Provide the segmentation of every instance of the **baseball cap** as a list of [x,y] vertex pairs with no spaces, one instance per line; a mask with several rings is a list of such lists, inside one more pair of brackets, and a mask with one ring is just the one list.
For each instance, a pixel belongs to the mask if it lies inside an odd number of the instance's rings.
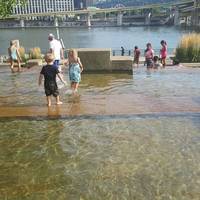
[[51,33],[47,36],[50,37],[54,38],[54,35]]

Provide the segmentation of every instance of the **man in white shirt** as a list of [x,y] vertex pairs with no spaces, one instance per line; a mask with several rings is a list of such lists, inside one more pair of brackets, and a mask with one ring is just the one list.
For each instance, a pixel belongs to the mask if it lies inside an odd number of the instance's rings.
[[60,41],[55,39],[54,35],[50,33],[48,37],[50,50],[50,53],[53,53],[55,58],[54,63],[54,65],[58,68],[59,68],[60,60],[63,59],[64,59],[64,52]]

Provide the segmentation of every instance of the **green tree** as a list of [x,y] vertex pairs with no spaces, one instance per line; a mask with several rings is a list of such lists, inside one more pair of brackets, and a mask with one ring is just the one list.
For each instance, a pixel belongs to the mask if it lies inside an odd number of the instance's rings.
[[14,6],[18,4],[25,5],[23,4],[27,1],[25,0],[0,0],[0,17],[3,18],[4,18],[12,14],[13,9],[13,5]]

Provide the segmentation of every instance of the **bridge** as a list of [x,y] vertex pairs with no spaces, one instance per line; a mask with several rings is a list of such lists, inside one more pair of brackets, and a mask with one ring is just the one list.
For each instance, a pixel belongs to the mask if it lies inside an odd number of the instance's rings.
[[198,25],[199,23],[199,3],[200,0],[184,0],[179,2],[169,3],[155,4],[139,6],[125,7],[120,7],[101,9],[93,9],[77,10],[71,11],[51,12],[35,13],[25,14],[21,14],[13,15],[9,16],[9,18],[20,19],[21,21],[21,26],[24,27],[24,20],[30,18],[28,19],[35,17],[45,17],[49,16],[54,18],[54,22],[55,26],[58,26],[58,17],[66,16],[85,15],[87,19],[87,26],[91,27],[91,19],[93,15],[101,13],[104,13],[106,19],[106,14],[111,13],[116,13],[117,15],[117,25],[120,26],[122,25],[123,17],[124,13],[139,10],[144,11],[145,15],[145,23],[147,26],[150,22],[151,14],[151,10],[155,8],[171,8],[172,12],[170,14],[169,12],[169,17],[174,18],[174,24],[179,26],[180,22],[180,18],[183,17],[190,16],[192,19],[192,24],[194,25]]

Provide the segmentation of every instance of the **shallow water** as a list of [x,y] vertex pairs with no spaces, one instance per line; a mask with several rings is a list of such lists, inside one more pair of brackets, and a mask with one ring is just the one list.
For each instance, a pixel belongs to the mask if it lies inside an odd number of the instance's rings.
[[[138,69],[134,69],[133,73],[125,74],[127,73],[101,73],[83,74],[79,90],[79,96],[73,99],[68,93],[70,86],[64,87],[60,82],[59,85],[61,86],[60,93],[61,98],[66,105],[77,102],[80,107],[80,109],[94,104],[104,104],[105,107],[109,100],[112,104],[114,100],[121,102],[121,110],[126,109],[126,105],[129,105],[128,99],[130,99],[136,103],[140,103],[145,100],[143,107],[156,104],[155,109],[160,105],[160,103],[170,104],[170,106],[180,106],[180,100],[184,104],[182,105],[190,103],[188,107],[192,106],[197,109],[200,105],[200,69],[193,69],[182,67],[168,67],[167,69],[149,72],[143,67]],[[43,86],[38,87],[38,78],[40,70],[40,67],[26,70],[22,73],[14,73],[12,74],[8,68],[0,68],[0,106],[5,107],[32,107],[30,106],[44,107],[46,103]],[[64,69],[64,77],[69,84],[68,71]]]
[[[37,83],[39,68],[28,69],[21,73],[10,73],[8,68],[0,68],[0,200],[37,200],[46,199],[53,200],[57,199],[62,200],[120,200],[124,199],[149,200],[198,200],[200,195],[200,114],[200,70],[181,67],[169,67],[163,70],[147,72],[145,68],[134,69],[133,74],[113,74],[103,73],[83,74],[78,97],[73,97],[66,93],[68,88],[61,88],[60,93],[64,104],[60,106],[53,106],[49,110],[46,106],[43,87],[38,87]],[[64,76],[68,80],[67,71],[64,71]]]
[[48,199],[53,200],[58,199],[63,200],[70,199],[75,200],[79,199],[83,200],[104,199],[131,199],[143,200],[168,199],[199,199],[200,193],[199,189],[200,185],[200,134],[200,115],[193,116],[171,117],[157,116],[141,117],[137,116],[125,117],[102,117],[80,118],[57,120],[0,120],[0,154],[1,158],[0,165],[0,199],[8,199],[33,200]]

